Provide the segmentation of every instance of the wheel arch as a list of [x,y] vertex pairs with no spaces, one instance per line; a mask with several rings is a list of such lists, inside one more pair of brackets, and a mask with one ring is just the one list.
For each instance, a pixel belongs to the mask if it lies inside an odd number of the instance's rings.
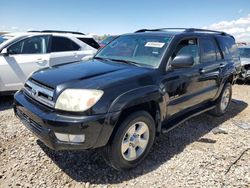
[[[158,133],[161,129],[161,124],[162,120],[166,115],[167,109],[166,98],[162,93],[162,92],[158,87],[154,86],[147,86],[128,91],[115,99],[109,108],[109,112],[110,116],[107,117],[105,121],[105,130],[102,131],[101,136],[103,138],[107,138],[103,140],[101,145],[107,144],[113,137],[121,122],[130,114],[137,111],[145,111],[149,113],[155,121],[156,126],[156,130]],[[97,144],[100,145],[100,143]]]

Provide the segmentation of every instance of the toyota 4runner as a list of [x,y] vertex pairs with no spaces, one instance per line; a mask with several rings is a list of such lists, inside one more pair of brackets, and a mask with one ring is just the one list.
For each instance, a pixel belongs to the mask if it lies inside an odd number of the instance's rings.
[[15,100],[14,109],[16,116],[20,118],[24,125],[30,130],[49,147],[55,150],[83,150],[99,148],[108,163],[116,169],[121,170],[135,167],[147,156],[154,142],[156,136],[173,128],[185,120],[198,114],[208,111],[216,116],[220,116],[226,113],[232,97],[232,86],[235,82],[241,69],[239,56],[234,37],[223,32],[198,29],[176,29],[167,28],[163,29],[143,29],[131,34],[121,35],[98,52],[91,61],[84,63],[80,62],[58,66],[37,71],[26,82],[24,88],[15,94]]

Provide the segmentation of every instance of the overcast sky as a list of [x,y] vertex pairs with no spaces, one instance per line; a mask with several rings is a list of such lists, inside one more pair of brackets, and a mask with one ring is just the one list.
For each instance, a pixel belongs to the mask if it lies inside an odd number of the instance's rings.
[[15,31],[38,30],[48,29],[69,30],[80,31],[84,33],[105,34],[119,34],[133,32],[138,29],[145,28],[178,27],[189,27],[206,28],[226,31],[234,35],[240,41],[250,41],[250,0],[211,0],[207,1],[197,0],[177,0],[173,1],[167,0],[159,0],[155,1],[149,0],[128,0],[124,1],[114,0],[108,0],[104,1],[98,0],[75,0],[71,1],[65,0],[41,0],[37,1],[29,0],[0,0],[0,31]]

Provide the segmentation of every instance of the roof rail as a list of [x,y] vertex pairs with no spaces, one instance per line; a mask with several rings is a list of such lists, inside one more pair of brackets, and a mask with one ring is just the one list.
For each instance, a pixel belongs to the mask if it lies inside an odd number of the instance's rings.
[[160,28],[156,29],[141,29],[134,32],[137,33],[144,32],[153,31],[160,31],[175,30],[181,30],[185,31],[187,29],[185,28]]
[[204,32],[217,33],[222,35],[226,35],[228,34],[222,31],[218,31],[205,29],[190,28],[189,28],[184,31],[189,32]]
[[221,31],[217,31],[205,29],[189,28],[160,28],[158,29],[144,29],[138,30],[134,33],[146,32],[151,31],[151,32],[158,31],[162,31],[177,30],[175,31],[180,30],[184,32],[204,32],[215,33],[223,35],[227,35],[227,33]]
[[86,35],[84,33],[72,31],[68,31],[54,30],[45,30],[39,31],[34,30],[30,31],[27,32],[34,32],[49,33],[69,33],[73,34]]

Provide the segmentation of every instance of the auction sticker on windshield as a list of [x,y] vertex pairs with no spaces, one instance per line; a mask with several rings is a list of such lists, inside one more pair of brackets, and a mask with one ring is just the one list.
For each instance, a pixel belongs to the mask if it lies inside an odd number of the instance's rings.
[[162,48],[165,44],[166,43],[158,42],[147,42],[145,45],[145,47],[151,47],[158,48]]

